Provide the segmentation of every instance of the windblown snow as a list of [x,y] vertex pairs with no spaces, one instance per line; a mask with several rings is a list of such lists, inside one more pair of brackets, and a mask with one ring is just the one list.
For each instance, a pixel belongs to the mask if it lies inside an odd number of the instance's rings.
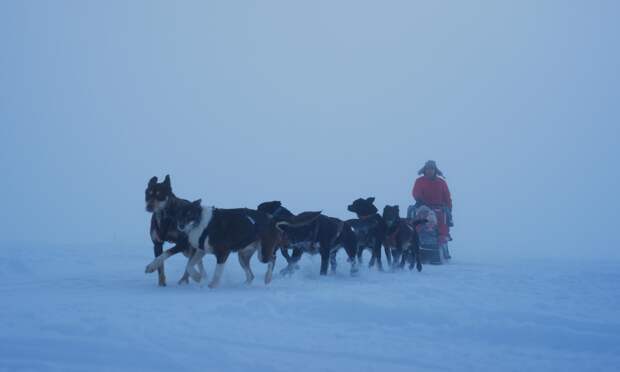
[[[252,267],[257,277],[251,287],[243,284],[244,276],[235,256],[229,257],[221,287],[214,290],[192,283],[187,286],[176,285],[186,259],[180,255],[167,261],[167,288],[156,287],[156,275],[144,275],[143,268],[152,259],[149,247],[59,247],[33,246],[8,253],[5,247],[0,260],[0,370],[5,371],[296,371],[555,371],[611,371],[620,369],[620,336],[619,305],[620,262],[519,260],[498,262],[468,259],[454,250],[455,260],[446,266],[425,266],[423,272],[380,273],[363,268],[359,277],[349,277],[344,252],[339,254],[339,273],[326,277],[319,277],[319,257],[304,256],[300,270],[292,277],[276,277],[269,287],[261,283],[266,266],[253,259]],[[207,256],[205,263],[209,274],[213,273],[214,259]],[[279,257],[276,273],[284,266]]]

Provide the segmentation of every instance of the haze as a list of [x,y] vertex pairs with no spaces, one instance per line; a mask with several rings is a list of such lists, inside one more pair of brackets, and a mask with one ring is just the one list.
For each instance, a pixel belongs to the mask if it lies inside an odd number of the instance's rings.
[[0,5],[0,99],[2,196],[0,244],[101,245],[124,245],[151,255],[143,193],[149,177],[170,174],[176,195],[221,207],[253,207],[265,200],[281,200],[291,211],[320,210],[337,217],[352,218],[345,206],[357,197],[375,196],[380,210],[386,204],[400,204],[402,214],[412,201],[410,193],[417,171],[427,159],[435,159],[446,176],[454,198],[453,254],[456,258],[483,257],[620,257],[616,225],[618,209],[619,76],[618,1],[473,1],[337,1],[163,2],[4,1]]

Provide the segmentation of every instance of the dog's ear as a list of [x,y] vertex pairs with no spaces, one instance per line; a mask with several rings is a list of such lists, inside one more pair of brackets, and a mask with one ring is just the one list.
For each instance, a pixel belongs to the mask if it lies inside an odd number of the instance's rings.
[[375,199],[375,197],[369,197],[365,200],[368,201],[370,203],[374,203]]
[[201,205],[201,199],[198,199],[194,201],[193,200],[192,205],[199,206]]
[[165,186],[170,187],[170,176],[168,175],[166,175],[163,183]]
[[155,176],[151,178],[148,183],[148,186],[152,186],[157,183],[157,179],[158,180],[156,176]]

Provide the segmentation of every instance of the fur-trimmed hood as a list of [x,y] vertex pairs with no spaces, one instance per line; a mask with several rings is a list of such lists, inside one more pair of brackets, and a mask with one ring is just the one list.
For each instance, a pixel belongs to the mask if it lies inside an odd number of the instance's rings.
[[425,171],[426,168],[434,168],[436,171],[436,175],[441,177],[445,177],[444,176],[441,170],[437,167],[436,162],[432,160],[428,160],[422,168],[418,171],[418,175],[423,175]]

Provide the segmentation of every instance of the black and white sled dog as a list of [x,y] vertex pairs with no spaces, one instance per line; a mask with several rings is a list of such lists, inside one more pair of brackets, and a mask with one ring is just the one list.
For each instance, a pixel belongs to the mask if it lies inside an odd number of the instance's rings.
[[[303,252],[311,254],[320,254],[321,260],[320,275],[326,275],[328,270],[328,264],[331,264],[331,269],[334,273],[337,265],[336,258],[336,253],[341,246],[345,249],[351,263],[351,275],[355,274],[358,270],[356,258],[357,244],[354,232],[348,224],[341,220],[320,214],[315,221],[301,226],[292,225],[282,226],[284,234],[280,242],[281,251],[288,264],[286,268],[282,270],[282,274],[290,274],[295,270]],[[302,215],[296,216],[286,208],[282,206],[280,201],[263,202],[258,206],[257,210],[268,214],[279,223],[284,222],[289,222]],[[289,254],[288,249],[293,249],[293,256]]]
[[[316,211],[315,215],[307,216],[308,221],[283,222],[278,224],[266,214],[255,210],[245,208],[233,209],[221,209],[201,205],[200,199],[179,208],[176,215],[176,219],[179,230],[187,235],[190,246],[196,250],[188,262],[186,270],[194,280],[199,281],[203,278],[193,267],[201,261],[203,256],[208,253],[215,254],[217,263],[213,278],[209,284],[210,289],[219,286],[225,263],[232,252],[238,252],[239,261],[246,274],[246,284],[252,283],[254,276],[250,267],[250,260],[254,252],[258,251],[258,257],[261,262],[269,265],[264,279],[265,284],[271,283],[276,258],[275,253],[281,237],[281,231],[278,227],[290,224],[303,224],[316,218],[321,213]],[[169,257],[164,253],[152,262],[153,267],[159,267]]]
[[[382,217],[378,213],[378,209],[373,205],[375,197],[370,197],[365,199],[359,198],[349,205],[347,209],[357,215],[358,219],[352,219],[347,221],[353,229],[357,238],[357,257],[360,264],[361,262],[364,249],[370,249],[373,254],[369,263],[369,267],[373,267],[376,263],[379,270],[383,271],[383,267],[381,259],[381,247],[385,238],[387,227]],[[391,267],[391,252],[386,249],[386,255],[388,263]]]
[[[153,177],[149,180],[145,193],[146,211],[152,214],[150,228],[150,236],[154,246],[154,253],[155,257],[161,256],[163,252],[163,246],[166,241],[175,245],[171,248],[165,252],[169,256],[182,252],[187,257],[193,256],[193,250],[188,243],[187,236],[178,230],[175,215],[177,211],[180,207],[188,205],[189,201],[177,197],[173,194],[171,186],[170,176],[166,175],[164,181],[159,184],[157,177]],[[147,272],[153,272],[156,268],[158,272],[158,282],[159,286],[166,286],[166,281],[163,264],[149,271],[147,267]],[[187,270],[179,281],[179,284],[188,283],[189,276]],[[204,275],[204,268],[201,261],[197,264],[202,275]]]
[[386,225],[386,232],[383,244],[385,249],[390,251],[392,257],[393,269],[399,268],[400,269],[404,268],[406,262],[409,262],[409,270],[413,269],[414,265],[418,271],[422,271],[422,266],[420,254],[419,237],[415,226],[426,223],[427,219],[420,219],[412,221],[400,218],[398,205],[391,206],[387,205],[384,208],[382,217]]

